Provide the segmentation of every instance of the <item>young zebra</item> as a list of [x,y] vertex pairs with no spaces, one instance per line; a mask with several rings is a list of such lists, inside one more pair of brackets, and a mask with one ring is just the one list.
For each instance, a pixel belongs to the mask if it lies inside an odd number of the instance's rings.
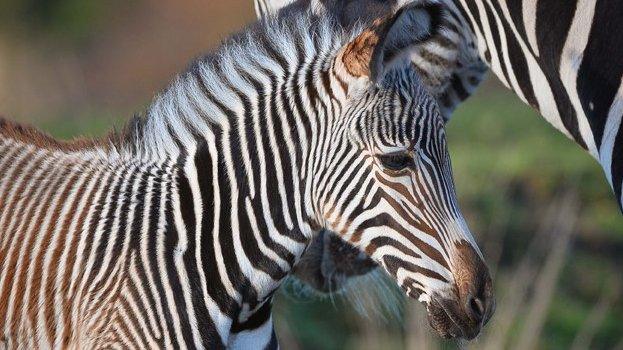
[[[406,2],[421,3],[433,2],[442,5],[447,15],[441,18],[441,29],[426,42],[411,48],[409,55],[426,88],[437,101],[444,118],[448,120],[457,105],[471,95],[490,66],[499,79],[525,102],[537,109],[548,122],[576,142],[598,160],[621,208],[623,208],[623,129],[620,124],[623,114],[623,44],[621,36],[613,34],[623,31],[623,2],[611,1],[545,1],[527,0],[516,2],[503,2],[476,0],[387,0],[254,0],[258,15],[290,8],[311,8],[314,12],[332,15],[348,26],[358,21],[366,21],[392,11]],[[337,256],[350,247],[336,243],[316,243],[323,248],[323,256],[304,260],[306,264],[298,267],[297,276],[318,289],[340,289],[349,276],[368,273],[371,269],[369,260],[359,255],[349,254],[352,259]],[[321,266],[334,266],[329,272]]]
[[[430,321],[442,336],[474,338],[494,311],[489,272],[457,206],[441,117],[434,101],[422,87],[414,68],[394,50],[407,42],[423,42],[436,31],[440,12],[436,6],[412,6],[367,27],[346,30],[330,18],[295,10],[286,18],[268,18],[227,41],[219,50],[195,63],[156,98],[144,117],[135,119],[123,132],[104,141],[59,142],[28,128],[5,122],[0,125],[0,342],[10,348],[155,348],[169,347],[224,348],[277,348],[270,312],[271,297],[320,229],[329,229],[359,248],[384,268],[409,295],[427,304]],[[408,39],[403,35],[405,25],[410,28]]]

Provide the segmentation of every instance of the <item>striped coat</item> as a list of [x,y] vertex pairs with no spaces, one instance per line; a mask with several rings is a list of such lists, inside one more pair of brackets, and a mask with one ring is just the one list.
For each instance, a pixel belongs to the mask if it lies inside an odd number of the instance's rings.
[[[427,304],[431,325],[444,337],[474,338],[494,312],[491,278],[456,201],[441,115],[433,98],[426,91],[412,66],[400,56],[400,43],[424,41],[437,30],[439,10],[436,6],[413,6],[366,26],[347,30],[331,19],[299,11],[289,19],[272,18],[253,25],[179,75],[152,103],[143,117],[135,118],[122,133],[99,140],[62,143],[31,129],[3,121],[0,125],[0,342],[10,348],[277,348],[270,310],[273,293],[294,267],[321,229],[332,230],[384,268],[407,295]],[[417,26],[421,32],[416,41],[403,37],[403,27]]]

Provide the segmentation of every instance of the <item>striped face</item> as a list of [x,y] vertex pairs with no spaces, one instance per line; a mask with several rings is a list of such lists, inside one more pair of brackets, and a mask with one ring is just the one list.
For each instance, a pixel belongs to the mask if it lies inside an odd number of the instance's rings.
[[330,147],[315,155],[319,158],[313,198],[320,226],[336,233],[343,239],[362,250],[389,273],[408,295],[427,304],[431,325],[443,336],[473,338],[492,314],[493,304],[491,280],[481,255],[458,208],[453,183],[449,156],[447,152],[443,120],[434,101],[422,87],[414,68],[386,50],[402,26],[411,21],[432,23],[425,8],[410,8],[368,29],[343,48],[334,65],[335,76],[345,95],[341,116],[330,129]]

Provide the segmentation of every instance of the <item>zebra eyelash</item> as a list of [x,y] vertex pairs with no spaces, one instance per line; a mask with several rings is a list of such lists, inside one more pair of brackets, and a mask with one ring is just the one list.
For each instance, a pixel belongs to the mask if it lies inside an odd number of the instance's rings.
[[405,151],[401,152],[397,152],[388,154],[381,154],[375,155],[381,164],[384,168],[393,171],[400,171],[405,170],[409,168],[415,168],[416,162],[415,158],[416,154],[412,151]]

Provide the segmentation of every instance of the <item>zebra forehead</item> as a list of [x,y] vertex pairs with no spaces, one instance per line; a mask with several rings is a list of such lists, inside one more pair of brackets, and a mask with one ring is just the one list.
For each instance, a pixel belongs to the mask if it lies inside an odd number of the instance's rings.
[[421,98],[416,97],[411,100],[404,100],[400,102],[394,102],[390,99],[383,100],[368,113],[360,114],[364,120],[352,121],[353,129],[356,134],[355,139],[360,141],[383,153],[401,150],[408,147],[414,147],[426,137],[437,139],[444,133],[435,131],[445,128],[440,114],[432,99],[428,98],[424,95],[420,95]]

